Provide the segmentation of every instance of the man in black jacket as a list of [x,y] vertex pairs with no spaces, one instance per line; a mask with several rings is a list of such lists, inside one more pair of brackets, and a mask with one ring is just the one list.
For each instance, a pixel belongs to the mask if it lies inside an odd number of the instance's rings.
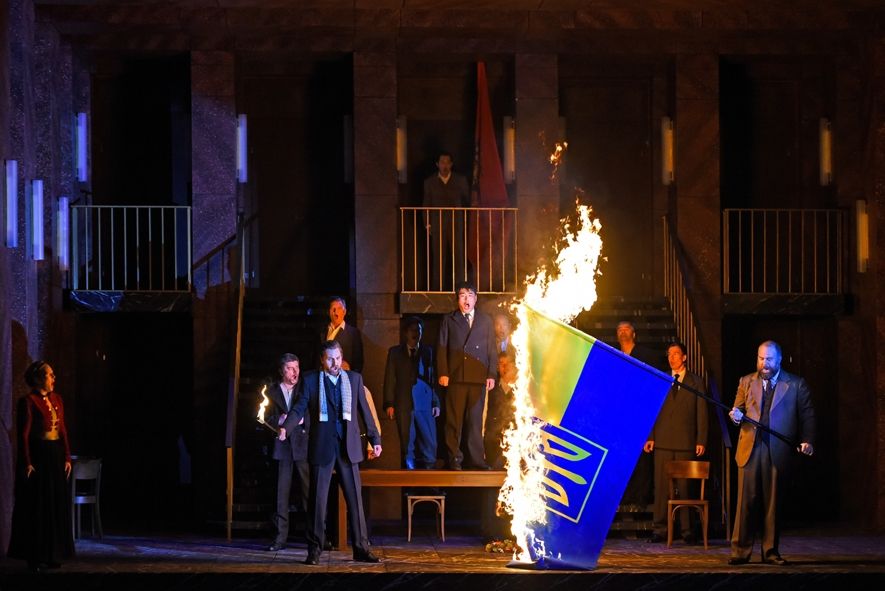
[[309,434],[308,455],[310,470],[308,549],[306,564],[317,565],[323,546],[328,495],[333,469],[337,472],[345,498],[348,513],[354,560],[365,562],[379,562],[379,558],[370,551],[362,501],[359,462],[364,459],[364,447],[361,440],[358,414],[362,415],[375,458],[382,453],[380,431],[366,397],[362,376],[358,373],[342,369],[341,345],[334,340],[323,344],[322,359],[322,371],[309,373],[305,376],[302,390],[280,430],[279,440],[285,441],[287,434],[294,431],[309,411],[312,422]]
[[477,469],[488,469],[484,456],[482,426],[486,392],[494,388],[497,369],[493,323],[489,316],[475,309],[477,298],[476,289],[469,281],[457,285],[458,309],[444,316],[440,328],[437,353],[439,384],[447,388],[445,437],[448,453],[449,469],[460,470],[465,456],[460,447],[463,428],[466,432],[466,451],[469,467]]
[[320,344],[334,340],[340,344],[343,358],[343,369],[362,373],[364,357],[362,337],[358,327],[346,323],[347,307],[345,300],[339,296],[334,296],[329,303],[328,313],[330,321],[326,328],[320,330],[319,337]]
[[[271,551],[278,551],[284,548],[288,537],[290,497],[293,469],[297,479],[299,496],[298,501],[300,510],[306,513],[309,490],[309,468],[307,457],[309,417],[305,416],[304,422],[296,427],[285,442],[275,438],[272,457],[278,461],[278,479],[276,511],[274,517],[276,532],[275,540],[266,550]],[[271,405],[271,414],[265,421],[271,425],[282,426],[298,394],[300,371],[300,360],[293,354],[287,353],[280,357],[278,368],[281,380],[270,385],[266,393]]]
[[389,419],[396,420],[399,433],[403,466],[408,469],[421,468],[433,468],[436,462],[437,436],[435,419],[440,413],[440,403],[435,388],[432,347],[421,343],[423,324],[420,318],[414,316],[407,319],[405,329],[405,343],[389,348],[384,380],[384,405]]

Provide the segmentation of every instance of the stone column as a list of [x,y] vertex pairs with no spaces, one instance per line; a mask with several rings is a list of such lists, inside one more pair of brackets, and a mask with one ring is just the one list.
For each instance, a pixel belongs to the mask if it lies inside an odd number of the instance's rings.
[[[518,276],[521,278],[537,269],[539,256],[544,246],[550,243],[552,233],[558,225],[559,213],[559,183],[550,180],[551,168],[548,158],[554,142],[559,139],[559,109],[557,56],[553,54],[515,54],[516,124],[516,199],[519,210],[518,242],[519,256]],[[546,139],[547,147],[542,146],[541,133]]]
[[719,109],[719,63],[718,54],[679,54],[676,59],[676,97],[675,114],[676,144],[675,167],[675,230],[686,255],[688,270],[685,278],[695,311],[695,321],[709,358],[704,360],[722,388],[721,351],[721,281],[720,188],[719,160],[720,142]]
[[[395,147],[397,104],[397,77],[396,54],[392,49],[356,51],[354,55],[354,225],[354,268],[358,323],[363,335],[365,358],[363,374],[366,385],[372,393],[381,425],[385,451],[381,458],[372,464],[377,467],[399,468],[399,459],[395,423],[382,414],[383,398],[382,390],[387,348],[399,342],[399,316],[395,308],[398,289],[398,189],[395,160]],[[398,496],[382,489],[372,491],[372,518],[399,518]]]
[[224,500],[224,462],[218,461],[224,452],[218,448],[223,441],[227,405],[233,301],[236,285],[232,284],[229,263],[229,253],[215,250],[235,234],[237,205],[236,162],[236,121],[234,56],[229,52],[198,51],[191,54],[192,232],[194,262],[205,261],[194,269],[193,329],[194,385],[194,432],[193,467],[202,476],[195,481],[198,506],[218,508]]

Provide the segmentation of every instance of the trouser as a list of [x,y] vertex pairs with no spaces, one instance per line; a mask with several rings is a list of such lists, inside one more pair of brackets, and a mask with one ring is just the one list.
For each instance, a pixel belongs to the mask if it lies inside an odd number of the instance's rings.
[[[324,545],[325,525],[328,498],[333,469],[337,472],[340,485],[344,494],[348,515],[348,520],[354,553],[369,551],[369,545],[361,492],[361,483],[358,464],[350,463],[343,445],[339,445],[335,458],[326,465],[310,464],[310,485],[308,515],[309,525],[307,539],[309,552],[318,554]],[[340,539],[339,543],[343,545],[345,541]]]
[[298,506],[301,511],[306,512],[309,492],[309,481],[310,475],[308,462],[304,460],[292,460],[290,456],[278,461],[277,503],[273,521],[276,529],[276,542],[281,544],[285,543],[288,537],[290,521],[289,519],[290,497],[293,471],[298,481]]
[[731,544],[731,557],[750,558],[757,530],[762,527],[761,548],[763,558],[779,555],[780,524],[778,517],[782,504],[784,478],[782,472],[772,463],[768,446],[758,437],[747,463],[738,469],[738,489],[737,510]]
[[404,411],[397,409],[395,414],[400,441],[402,458],[404,465],[410,461],[416,462],[423,467],[432,467],[436,461],[436,443],[437,439],[435,418],[430,410]]
[[446,395],[446,419],[445,436],[448,453],[449,463],[461,464],[464,458],[461,448],[462,430],[466,439],[466,449],[468,462],[476,467],[485,464],[482,431],[482,424],[486,393],[485,384],[457,383],[449,385]]
[[[669,461],[678,460],[691,460],[695,458],[694,451],[672,450],[655,447],[653,452],[654,460],[654,523],[656,533],[665,533],[667,528],[669,491],[669,479],[666,473],[666,465]],[[680,509],[678,513],[680,524],[681,534],[684,536],[690,533],[690,520],[693,509]],[[678,491],[678,498],[687,498],[689,495],[687,479],[676,479],[675,483]]]

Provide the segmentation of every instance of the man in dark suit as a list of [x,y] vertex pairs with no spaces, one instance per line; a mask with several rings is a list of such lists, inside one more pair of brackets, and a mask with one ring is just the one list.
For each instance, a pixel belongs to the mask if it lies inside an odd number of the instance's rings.
[[808,456],[812,455],[815,435],[815,418],[809,389],[804,379],[781,370],[782,351],[779,345],[773,341],[765,341],[758,347],[756,372],[740,378],[734,407],[729,414],[733,421],[741,426],[735,457],[738,468],[738,497],[729,564],[746,564],[750,559],[758,521],[763,520],[761,543],[762,561],[771,564],[783,565],[787,562],[779,554],[780,516],[793,451],[787,443],[747,422],[741,423],[744,415],[779,432],[791,440],[799,442],[796,450]]
[[[654,517],[655,531],[650,541],[657,542],[664,541],[667,528],[667,503],[669,496],[669,481],[665,470],[667,462],[675,460],[690,460],[703,455],[706,449],[708,429],[708,411],[706,401],[688,390],[674,385],[666,398],[644,449],[646,453],[654,453]],[[705,391],[703,380],[698,376],[686,370],[687,353],[685,345],[677,341],[668,347],[667,355],[672,377],[680,383],[701,392]],[[682,538],[690,545],[696,541],[690,527],[690,512],[683,510],[679,512]],[[681,497],[686,498],[688,483],[687,479],[679,479],[675,483]]]
[[[293,469],[297,479],[299,496],[298,505],[302,512],[306,513],[309,490],[309,466],[307,458],[309,417],[305,415],[304,421],[296,426],[284,442],[275,438],[272,457],[278,462],[278,478],[276,512],[274,516],[276,535],[274,542],[266,549],[270,551],[278,551],[284,548],[288,537],[290,497]],[[294,354],[286,353],[280,358],[278,368],[281,380],[270,385],[267,392],[271,407],[271,414],[266,420],[269,424],[282,426],[298,394],[298,386],[300,374],[300,361]]]
[[347,314],[347,308],[345,300],[338,295],[330,299],[328,313],[330,321],[326,328],[320,331],[320,344],[333,340],[340,344],[343,358],[343,369],[361,373],[363,366],[363,344],[361,334],[357,327],[344,322]]
[[279,438],[283,442],[309,411],[312,423],[309,431],[308,456],[310,467],[308,553],[304,564],[317,565],[323,547],[328,496],[333,469],[337,473],[345,498],[348,513],[354,560],[365,562],[379,562],[379,558],[370,551],[361,494],[361,484],[358,463],[364,459],[364,447],[361,440],[358,414],[362,415],[375,457],[379,457],[382,451],[380,431],[366,397],[362,377],[359,373],[342,369],[341,345],[335,341],[328,341],[322,346],[321,371],[307,374],[300,394],[280,430]]
[[389,348],[384,380],[384,405],[389,419],[396,420],[399,433],[403,466],[408,469],[421,468],[434,468],[436,461],[436,443],[437,439],[435,419],[440,413],[440,405],[435,386],[432,348],[421,343],[423,324],[420,318],[414,316],[407,319],[405,327],[405,343]]
[[466,178],[453,170],[453,159],[451,153],[441,152],[436,162],[437,172],[425,179],[423,189],[423,206],[427,208],[436,208],[427,211],[425,218],[425,227],[429,235],[430,252],[428,254],[430,265],[430,283],[441,291],[451,289],[453,275],[455,282],[467,279],[467,272],[465,256],[466,239],[465,230],[465,212],[462,208],[470,206],[470,189]]
[[461,450],[462,428],[466,431],[466,452],[469,466],[476,469],[488,469],[484,456],[482,432],[482,423],[486,392],[494,387],[497,368],[493,324],[489,316],[475,309],[477,298],[476,289],[469,281],[457,285],[458,309],[443,317],[439,333],[437,354],[439,385],[447,387],[445,437],[448,453],[449,469],[461,470],[464,455]]

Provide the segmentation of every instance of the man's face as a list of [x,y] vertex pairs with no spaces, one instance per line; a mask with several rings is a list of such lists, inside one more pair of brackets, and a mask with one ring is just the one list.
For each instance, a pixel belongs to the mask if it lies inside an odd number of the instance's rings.
[[622,322],[617,325],[616,333],[618,342],[622,346],[633,343],[635,339],[635,332],[633,327],[630,323]]
[[324,370],[327,373],[333,376],[338,376],[341,370],[342,360],[342,354],[340,348],[336,347],[324,350],[322,357],[322,366]]
[[458,306],[461,313],[466,314],[474,309],[477,299],[476,293],[469,289],[463,288],[458,291]]
[[412,325],[407,328],[405,334],[406,339],[406,343],[408,347],[413,349],[417,347],[421,339],[422,335],[422,328],[418,325]]
[[512,386],[516,378],[516,368],[512,359],[507,356],[502,356],[498,358],[498,371],[501,383]]
[[448,176],[451,172],[453,163],[451,157],[447,155],[442,155],[444,156],[440,156],[437,162],[437,167],[440,175],[444,176]]
[[510,333],[510,323],[508,317],[502,314],[500,314],[495,317],[494,325],[496,338],[502,340],[508,337]]
[[299,378],[300,372],[300,363],[297,361],[287,361],[280,369],[280,373],[283,383],[290,387],[296,385]]
[[669,366],[673,372],[680,371],[684,368],[687,358],[687,357],[678,346],[672,346],[668,348],[667,355]]
[[43,367],[43,374],[38,380],[37,387],[46,392],[50,392],[54,391],[55,375],[51,367],[48,364]]
[[770,345],[763,344],[758,348],[757,359],[757,369],[764,380],[769,379],[778,373],[780,369],[781,359],[777,352],[776,348]]
[[344,321],[346,314],[346,309],[340,301],[336,300],[330,304],[329,313],[330,320],[333,326],[338,326]]

